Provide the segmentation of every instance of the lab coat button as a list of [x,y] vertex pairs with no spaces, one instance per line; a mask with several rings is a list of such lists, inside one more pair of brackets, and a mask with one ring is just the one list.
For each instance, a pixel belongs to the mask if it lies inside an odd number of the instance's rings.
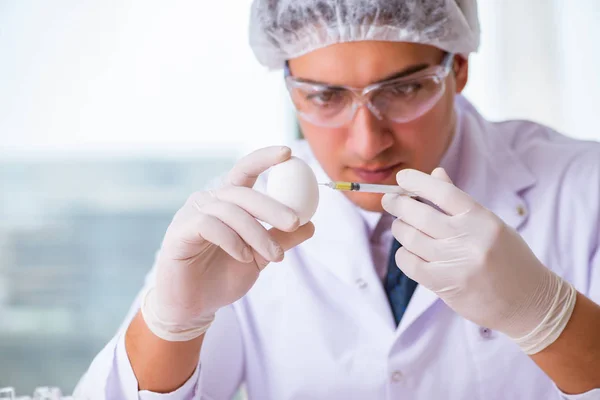
[[522,205],[518,205],[517,208],[517,214],[520,216],[524,216],[526,213],[527,212],[524,206]]
[[401,381],[403,377],[403,376],[402,372],[398,371],[394,371],[391,376],[391,378],[392,382],[397,383]]
[[361,289],[365,289],[368,285],[366,281],[360,278],[358,279],[357,279],[355,283],[356,283],[357,287]]
[[479,330],[480,336],[485,339],[488,339],[492,337],[492,330],[486,327],[480,327]]

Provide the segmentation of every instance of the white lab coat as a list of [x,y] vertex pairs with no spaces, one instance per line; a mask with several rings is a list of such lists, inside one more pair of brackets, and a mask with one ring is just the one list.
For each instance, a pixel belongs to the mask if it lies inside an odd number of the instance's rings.
[[[356,207],[339,192],[323,189],[319,208],[313,219],[317,232],[313,238],[287,253],[284,262],[266,267],[252,290],[238,302],[220,311],[204,342],[199,369],[182,390],[167,395],[139,394],[142,399],[179,399],[188,398],[217,399],[229,399],[244,381],[251,400],[341,399],[550,400],[565,398],[544,373],[505,336],[467,321],[455,313],[430,291],[418,287],[397,330],[387,298],[373,264],[364,222]],[[493,124],[483,119],[465,99],[457,96],[458,132],[443,162],[456,184],[519,231],[538,257],[545,265],[573,283],[578,290],[596,302],[600,302],[600,144],[572,140],[534,123],[517,121]],[[94,398],[137,399],[137,384],[124,351],[123,332],[138,307],[137,301],[119,333],[97,357],[76,391]],[[294,148],[294,154],[310,162],[320,180],[327,178],[303,141]],[[572,398],[600,400],[600,390]]]

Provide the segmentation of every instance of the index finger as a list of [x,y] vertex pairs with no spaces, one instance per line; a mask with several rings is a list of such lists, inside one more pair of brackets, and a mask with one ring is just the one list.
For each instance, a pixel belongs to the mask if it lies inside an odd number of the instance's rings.
[[234,186],[239,186],[252,187],[255,183],[259,175],[271,167],[284,161],[288,160],[291,156],[291,148],[284,146],[272,146],[259,149],[245,156],[236,163],[227,176],[226,182]]
[[475,202],[469,195],[461,190],[451,183],[442,181],[430,175],[414,169],[406,169],[398,172],[396,177],[398,185],[404,189],[414,193],[421,198],[429,201],[451,216],[466,213],[472,208]]

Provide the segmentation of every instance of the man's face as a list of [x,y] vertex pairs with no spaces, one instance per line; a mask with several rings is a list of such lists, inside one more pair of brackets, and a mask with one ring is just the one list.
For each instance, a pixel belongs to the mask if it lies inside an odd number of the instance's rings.
[[[457,56],[453,69],[445,81],[445,91],[433,108],[416,119],[405,123],[396,123],[385,118],[379,119],[365,106],[358,108],[352,120],[340,127],[326,127],[318,126],[300,118],[301,129],[317,159],[327,174],[334,180],[386,184],[396,184],[395,175],[401,169],[410,168],[429,173],[438,166],[453,136],[455,123],[454,107],[454,95],[463,89],[467,81],[468,65],[466,60]],[[291,75],[297,78],[321,83],[359,88],[383,81],[402,72],[422,69],[440,64],[444,56],[443,51],[427,45],[392,42],[376,42],[372,41],[335,44],[289,61]],[[381,194],[346,192],[348,198],[363,209],[382,212]]]

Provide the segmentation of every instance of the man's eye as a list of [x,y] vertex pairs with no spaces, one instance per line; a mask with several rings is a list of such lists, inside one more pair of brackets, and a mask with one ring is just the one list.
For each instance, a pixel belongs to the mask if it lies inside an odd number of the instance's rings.
[[407,95],[415,93],[419,91],[423,86],[420,82],[416,82],[415,83],[396,85],[392,87],[388,88],[388,90],[391,94],[396,95]]
[[328,90],[310,94],[306,96],[306,99],[318,105],[324,105],[329,103],[333,103],[337,102],[341,100],[343,96],[341,95],[339,91]]

